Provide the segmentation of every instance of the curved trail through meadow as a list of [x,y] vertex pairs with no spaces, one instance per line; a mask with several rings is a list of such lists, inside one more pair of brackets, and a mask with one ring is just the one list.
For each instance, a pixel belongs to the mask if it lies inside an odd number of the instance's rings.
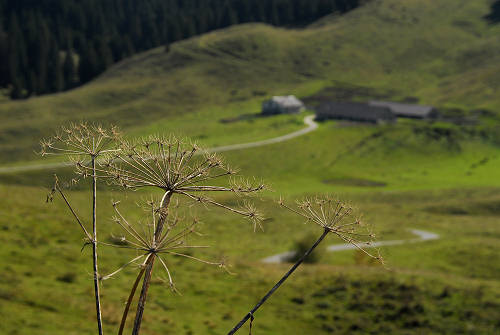
[[[367,248],[381,247],[382,246],[399,245],[411,243],[415,243],[439,239],[440,235],[434,233],[421,230],[413,229],[408,230],[418,237],[410,239],[402,240],[392,240],[373,242],[369,244],[365,244],[361,243],[360,246]],[[265,263],[283,263],[288,261],[291,257],[295,256],[296,251],[290,251],[263,258],[265,259],[260,260]],[[355,249],[357,248],[352,244],[347,243],[345,244],[337,244],[328,246],[326,250],[330,252],[334,252]]]
[[244,149],[256,147],[283,142],[304,135],[317,129],[319,125],[314,121],[315,115],[310,115],[305,117],[303,121],[307,126],[307,127],[297,131],[281,136],[265,140],[253,142],[223,146],[208,149],[207,151],[212,152],[223,152],[227,151]]
[[[223,152],[250,148],[263,146],[283,142],[304,135],[317,129],[319,125],[314,121],[315,115],[309,115],[304,118],[304,123],[307,127],[291,133],[270,139],[246,143],[236,144],[216,147],[207,149],[208,152]],[[55,168],[59,168],[74,165],[66,162],[56,162],[58,163],[34,164],[29,164],[25,165],[0,167],[0,174],[14,173],[21,172],[41,170]]]

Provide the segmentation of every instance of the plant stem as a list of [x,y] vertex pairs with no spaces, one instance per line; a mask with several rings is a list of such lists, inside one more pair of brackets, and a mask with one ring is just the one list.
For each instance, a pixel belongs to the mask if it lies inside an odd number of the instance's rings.
[[92,241],[92,237],[82,223],[79,218],[72,206],[70,205],[69,201],[65,195],[62,191],[57,182],[56,181],[55,188],[59,193],[65,202],[67,206],[71,212],[73,216],[74,217],[88,239],[90,241]]
[[[147,263],[145,270],[143,283],[138,303],[137,308],[132,335],[138,335],[140,330],[141,325],[147,297],[147,293],[150,285],[155,257],[153,254],[150,259]],[[155,245],[152,246],[156,248],[156,243],[158,243],[161,237],[161,234],[168,215],[168,208],[170,200],[172,193],[167,191],[164,196],[161,203],[160,208],[161,212],[154,235],[154,239]]]
[[318,239],[290,269],[274,286],[271,290],[269,290],[263,298],[254,306],[250,312],[246,314],[244,318],[227,334],[232,335],[245,324],[269,297],[284,283],[287,279],[298,267],[304,260],[321,242],[326,236],[329,232],[329,230],[325,229],[322,235]]
[[101,308],[99,282],[98,268],[97,247],[97,229],[96,222],[97,224],[96,215],[96,207],[97,185],[97,180],[95,162],[95,158],[96,157],[92,156],[92,162],[93,180],[92,184],[93,190],[92,194],[93,200],[93,209],[92,207],[93,215],[92,219],[93,237],[92,241],[93,251],[93,262],[94,280],[94,284],[96,307],[97,321],[98,331],[99,335],[103,334]]
[[121,321],[119,330],[118,335],[122,335],[123,331],[126,321],[129,309],[134,296],[139,283],[142,278],[143,275],[145,270],[144,266],[139,273],[133,286],[128,299],[127,302],[124,312],[122,316],[122,320]]

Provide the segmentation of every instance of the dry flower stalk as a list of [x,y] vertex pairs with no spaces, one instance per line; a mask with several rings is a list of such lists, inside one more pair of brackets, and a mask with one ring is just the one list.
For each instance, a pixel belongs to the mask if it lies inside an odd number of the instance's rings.
[[297,202],[297,209],[287,206],[281,198],[279,204],[283,207],[305,219],[307,223],[311,222],[316,224],[321,227],[326,231],[334,234],[344,241],[353,245],[359,250],[375,260],[382,261],[381,255],[374,255],[364,248],[369,246],[375,238],[375,235],[370,231],[370,227],[362,222],[360,218],[353,218],[354,212],[353,207],[329,195],[326,195],[321,197],[309,198]]
[[180,218],[172,214],[167,218],[163,220],[164,224],[164,229],[159,237],[156,236],[157,228],[156,224],[161,221],[164,214],[164,208],[159,207],[157,202],[151,200],[147,202],[149,223],[140,222],[135,224],[128,221],[122,214],[119,209],[119,202],[114,202],[113,205],[116,215],[113,220],[121,229],[124,235],[120,237],[120,245],[101,242],[101,244],[118,248],[123,248],[135,251],[139,255],[133,258],[115,271],[101,278],[106,280],[114,276],[130,265],[134,264],[138,264],[140,269],[128,299],[120,325],[119,334],[123,333],[127,315],[135,292],[148,264],[152,263],[154,258],[158,260],[165,271],[168,278],[166,281],[173,291],[177,292],[168,264],[167,257],[173,256],[178,257],[183,257],[206,264],[226,268],[224,261],[215,262],[204,260],[186,253],[182,250],[208,248],[208,246],[200,245],[191,245],[186,241],[191,234],[199,235],[196,229],[199,223],[197,219],[193,219],[192,223],[186,226],[182,226]]
[[[167,257],[184,257],[210,265],[218,266],[227,270],[224,261],[214,262],[195,257],[185,251],[194,248],[204,248],[208,246],[187,244],[187,238],[192,234],[196,234],[197,219],[187,226],[180,226],[180,218],[171,213],[177,194],[196,204],[218,207],[246,218],[252,222],[255,230],[260,224],[261,216],[250,202],[245,202],[238,208],[227,205],[209,196],[213,192],[227,192],[239,195],[250,195],[263,189],[264,184],[233,179],[236,171],[227,166],[217,155],[203,150],[194,145],[174,137],[150,137],[137,142],[122,141],[114,127],[109,130],[97,126],[80,123],[64,128],[54,137],[41,142],[41,155],[67,155],[74,161],[79,177],[92,177],[92,231],[87,229],[62,190],[57,179],[48,200],[56,193],[60,194],[84,234],[88,244],[94,246],[92,251],[97,320],[99,335],[103,334],[100,302],[99,283],[114,276],[132,264],[138,265],[140,270],[130,292],[120,325],[119,334],[123,333],[130,306],[141,281],[142,285],[137,307],[132,334],[139,334],[155,262],[156,258],[167,275],[166,281],[172,290],[176,291]],[[365,254],[380,261],[380,256],[376,256],[365,250],[375,235],[361,230],[365,227],[359,219],[353,219],[353,209],[341,201],[326,196],[303,200],[292,208],[280,200],[280,205],[310,222],[315,223],[323,229],[323,233],[317,240],[279,281],[228,334],[233,334],[249,319],[253,320],[254,314],[300,265],[303,261],[323,240],[330,233],[355,246]],[[97,219],[96,198],[98,177],[132,190],[150,187],[163,191],[161,201],[147,201],[148,223],[130,223],[121,213],[117,201],[113,205],[116,215],[113,220],[123,232],[118,245],[97,241]],[[97,248],[98,244],[131,250],[136,253],[135,257],[110,274],[100,277],[98,271]],[[224,178],[228,179],[222,187]],[[114,146],[119,140],[120,146]]]
[[364,226],[358,218],[353,219],[353,208],[341,201],[327,195],[328,196],[318,197],[297,202],[297,208],[289,207],[281,198],[278,204],[305,219],[307,223],[312,222],[323,228],[323,233],[314,243],[271,289],[258,302],[239,322],[234,328],[229,331],[228,335],[234,334],[250,319],[253,321],[255,313],[267,300],[288,278],[301,264],[307,257],[324,239],[329,233],[333,233],[343,240],[352,244],[367,255],[382,262],[382,258],[378,255],[376,256],[368,252],[364,247],[369,245],[375,236],[372,233],[360,231]]
[[57,178],[52,192],[59,192],[86,236],[92,246],[93,272],[97,322],[99,335],[103,334],[98,268],[97,235],[97,187],[96,160],[100,155],[118,151],[113,146],[114,142],[119,135],[116,128],[112,127],[108,130],[99,125],[90,125],[86,123],[79,123],[64,127],[53,137],[41,141],[41,156],[60,155],[68,156],[79,164],[90,161],[90,168],[92,180],[92,233],[90,234],[85,228],[59,186]]
[[[254,228],[260,224],[261,216],[250,203],[246,203],[240,208],[230,207],[206,195],[215,192],[228,192],[240,195],[248,195],[259,191],[265,188],[263,184],[254,185],[245,181],[241,182],[231,179],[228,186],[222,186],[211,183],[235,175],[236,171],[225,165],[221,158],[214,154],[201,150],[198,146],[174,137],[153,136],[134,143],[122,140],[120,151],[110,153],[95,171],[102,177],[127,189],[135,190],[147,187],[158,188],[164,193],[159,205],[158,213],[150,241],[150,250],[158,250],[163,244],[163,230],[168,227],[169,207],[173,195],[180,195],[196,203],[215,206],[247,218],[254,224]],[[144,262],[144,277],[134,323],[133,334],[139,334],[154,264],[157,258],[163,263],[160,257],[148,257]],[[78,167],[81,175],[86,176],[93,167],[80,163]],[[127,316],[128,307],[121,322],[124,323]],[[133,298],[135,287],[133,287],[129,299]]]

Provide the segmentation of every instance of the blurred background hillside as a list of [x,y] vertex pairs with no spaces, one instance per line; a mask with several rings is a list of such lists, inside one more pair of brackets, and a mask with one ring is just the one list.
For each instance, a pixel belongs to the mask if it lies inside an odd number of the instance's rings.
[[264,22],[279,26],[303,26],[333,12],[344,13],[358,6],[360,0],[323,1],[318,0],[234,1],[213,0],[207,1],[148,0],[144,1],[71,1],[11,1],[5,0],[0,3],[0,83],[1,87],[11,86],[9,94],[15,99],[67,90],[88,82],[117,62],[136,53],[163,45],[167,48],[170,43],[213,30],[247,22]]
[[[144,334],[219,334],[227,332],[290,265],[262,261],[300,247],[320,232],[275,205],[281,195],[289,202],[319,193],[333,193],[353,203],[374,228],[380,247],[388,268],[378,266],[360,252],[326,247],[344,242],[330,237],[311,263],[303,266],[257,314],[253,331],[264,334],[497,334],[500,330],[500,111],[500,0],[142,0],[39,0],[0,0],[0,330],[1,334],[94,334],[92,288],[87,247],[81,251],[82,238],[62,202],[44,203],[55,173],[68,182],[74,174],[59,158],[42,159],[37,153],[40,141],[67,123],[83,121],[118,125],[129,138],[157,134],[187,136],[206,148],[224,147],[223,157],[246,177],[264,181],[272,187],[254,201],[265,214],[264,231],[254,233],[252,227],[215,209],[194,211],[203,220],[203,243],[213,246],[203,254],[214,259],[224,255],[232,265],[232,275],[174,258],[168,260],[182,296],[173,295],[160,279],[153,281],[143,328]],[[134,220],[141,216],[135,205],[149,195],[144,192],[124,192],[99,183],[101,237],[114,244],[118,233],[112,222],[112,200],[121,200],[125,212]],[[102,285],[105,332],[117,330],[127,292],[137,273],[133,268]],[[429,117],[390,116],[380,122],[364,116],[375,101],[432,111]],[[294,95],[306,105],[302,112],[262,116],[262,103],[276,96]],[[89,203],[86,181],[67,190],[78,211],[85,214]],[[112,271],[129,259],[119,250],[108,249],[102,258],[102,272]],[[241,200],[219,195],[219,202],[233,206]],[[327,111],[316,121],[316,112]]]

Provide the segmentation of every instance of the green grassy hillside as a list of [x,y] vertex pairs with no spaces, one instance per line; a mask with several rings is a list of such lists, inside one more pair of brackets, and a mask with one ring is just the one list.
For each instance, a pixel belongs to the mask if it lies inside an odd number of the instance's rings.
[[[352,201],[382,240],[413,238],[408,229],[424,229],[442,236],[437,240],[381,248],[388,268],[376,266],[358,252],[322,253],[318,264],[303,266],[256,315],[254,333],[271,334],[436,334],[494,334],[500,328],[500,259],[497,251],[500,240],[500,151],[498,134],[500,66],[499,26],[490,25],[483,17],[488,13],[490,1],[432,0],[380,0],[341,17],[328,17],[305,29],[289,30],[258,24],[243,25],[174,44],[168,53],[158,48],[119,63],[95,81],[71,92],[19,102],[0,102],[0,160],[5,166],[38,159],[31,153],[39,138],[66,121],[84,119],[121,125],[132,136],[157,132],[185,134],[210,147],[273,137],[301,128],[303,115],[256,118],[262,100],[272,95],[293,93],[312,103],[328,98],[360,101],[370,99],[412,100],[447,108],[448,117],[468,122],[434,122],[399,120],[397,124],[377,126],[329,121],[321,124],[316,131],[283,143],[224,153],[228,163],[241,168],[243,175],[265,180],[275,192],[267,191],[254,200],[266,216],[264,232],[254,232],[250,224],[216,210],[192,209],[203,220],[203,243],[213,246],[202,254],[207,258],[229,257],[233,274],[175,258],[170,260],[181,296],[174,295],[156,278],[153,284],[143,327],[144,334],[220,334],[228,331],[288,267],[262,263],[261,258],[289,250],[304,236],[321,233],[274,204],[281,194],[291,201],[318,192],[332,192]],[[70,170],[47,170],[0,175],[0,267],[0,318],[5,334],[89,334],[94,332],[92,291],[88,248],[80,252],[82,238],[62,202],[43,203],[54,171],[65,178]],[[105,330],[115,332],[136,269],[131,269],[103,284]],[[99,199],[103,238],[109,241],[118,233],[111,223],[111,200],[121,199],[126,214],[135,219],[141,214],[134,205],[148,194],[144,192],[123,193],[103,186]],[[129,259],[120,250],[110,249],[102,259],[103,272],[111,271]],[[68,193],[80,213],[90,205],[82,186]],[[232,205],[241,199],[219,197],[220,201]],[[326,244],[341,243],[330,237]]]
[[[365,221],[372,223],[380,239],[387,240],[410,237],[409,228],[423,229],[440,234],[442,238],[435,241],[381,248],[389,268],[377,267],[360,253],[353,251],[320,254],[319,265],[304,265],[256,315],[254,331],[276,334],[288,334],[297,332],[327,334],[335,330],[343,334],[372,332],[376,334],[392,333],[399,334],[443,333],[492,334],[498,329],[500,298],[498,245],[500,238],[498,226],[498,188],[459,188],[452,190],[350,193],[348,197],[363,212]],[[5,334],[70,334],[93,333],[93,307],[89,257],[90,248],[81,252],[82,236],[61,201],[50,204],[44,204],[45,190],[27,186],[1,186],[0,193],[10,195],[1,204],[0,253],[4,274],[0,283],[1,315]],[[319,235],[319,229],[278,208],[273,202],[277,198],[268,195],[256,203],[266,215],[265,232],[253,232],[251,225],[236,217],[214,210],[197,209],[196,213],[203,221],[201,243],[212,247],[193,255],[207,259],[219,259],[223,254],[229,258],[231,275],[219,269],[176,258],[167,259],[181,296],[173,294],[160,279],[167,275],[158,268],[147,309],[144,330],[145,334],[220,334],[228,331],[290,265],[260,264],[260,258],[292,249],[294,242],[309,234]],[[116,331],[127,292],[138,270],[132,267],[103,284],[105,327],[110,332]],[[111,242],[120,232],[111,221],[111,199],[120,199],[126,216],[132,220],[139,217],[141,210],[137,210],[135,203],[146,196],[145,192],[122,194],[107,192],[100,195],[101,239]],[[109,273],[133,257],[136,253],[101,247],[101,272]],[[81,214],[89,204],[83,192],[71,192],[69,196]],[[331,244],[342,242],[331,237],[324,243]],[[234,203],[234,199],[218,198],[226,204]]]
[[287,30],[260,24],[249,24],[211,33],[174,44],[168,53],[161,47],[126,60],[115,66],[90,84],[70,92],[18,102],[4,102],[0,104],[1,134],[0,161],[4,163],[30,159],[38,139],[63,122],[84,119],[107,123],[111,122],[139,132],[148,132],[160,128],[169,131],[183,128],[178,121],[171,126],[168,120],[186,117],[184,124],[193,123],[188,113],[198,113],[196,119],[204,123],[213,134],[228,127],[222,127],[213,113],[221,111],[234,116],[248,112],[258,112],[260,101],[272,95],[292,93],[304,97],[327,87],[340,89],[358,87],[351,92],[351,98],[360,100],[375,97],[399,100],[411,97],[423,103],[469,109],[487,108],[496,112],[500,107],[498,95],[499,71],[499,25],[491,25],[483,17],[488,14],[490,1],[433,1],[413,0],[407,1],[386,0],[375,1],[342,17],[327,18],[305,29]]

